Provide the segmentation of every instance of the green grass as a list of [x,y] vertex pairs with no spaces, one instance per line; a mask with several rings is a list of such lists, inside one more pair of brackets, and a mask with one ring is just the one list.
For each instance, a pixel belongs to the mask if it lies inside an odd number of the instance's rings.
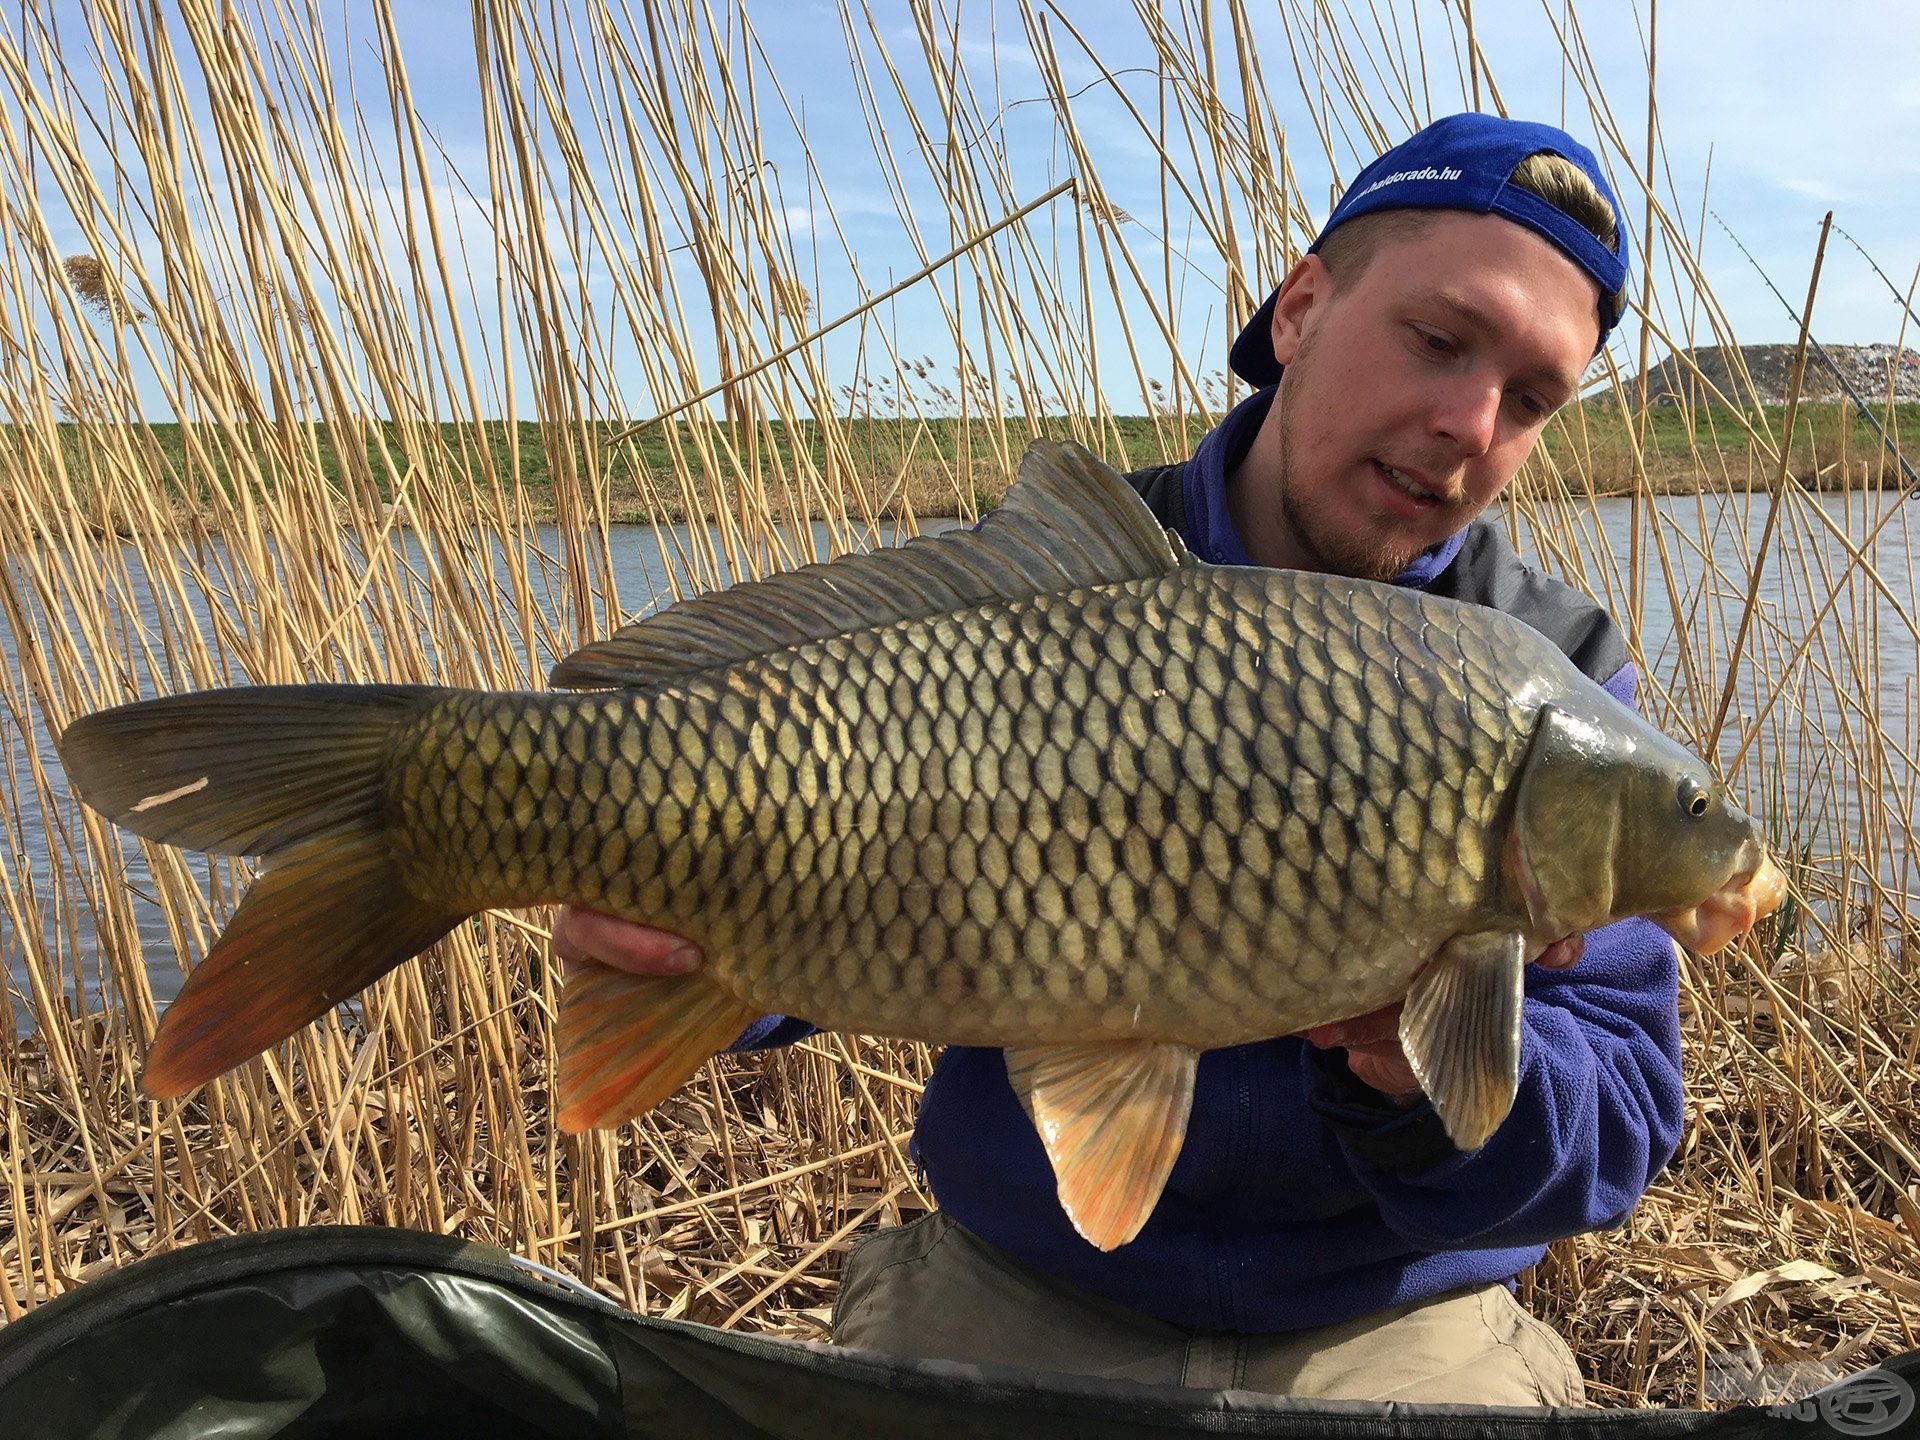
[[[1736,412],[1720,405],[1687,411],[1674,406],[1650,406],[1647,412],[1644,445],[1649,455],[1682,456],[1698,450],[1733,455],[1752,447],[1748,426],[1777,438],[1782,433],[1785,406],[1769,405]],[[1843,441],[1851,458],[1861,458],[1882,446],[1881,438],[1851,403],[1823,402],[1799,406],[1793,439],[1797,450],[1810,447],[1825,460],[1839,457]],[[1581,452],[1588,443],[1597,454],[1617,450],[1630,454],[1626,438],[1630,421],[1611,400],[1590,403],[1563,413],[1561,423],[1550,429],[1545,444],[1557,460]],[[1876,407],[1874,416],[1920,469],[1920,402],[1896,405],[1890,420],[1883,407]]]
[[[992,428],[974,419],[963,433],[958,421],[862,418],[838,422],[855,473],[887,482],[904,469],[913,476],[916,513],[950,513],[959,497],[957,487],[945,478],[950,469],[971,486],[976,509],[996,503],[1006,478]],[[439,424],[439,443],[452,458],[447,468],[484,484],[483,445],[501,479],[514,475],[534,513],[551,514],[553,475],[538,423]],[[672,499],[673,447],[680,446],[686,463],[698,473],[701,463],[686,422],[670,422],[650,428],[625,445],[611,448],[624,423],[593,426],[595,443],[612,452],[605,469],[612,511],[619,519],[645,518],[635,469],[645,469]],[[384,421],[366,441],[360,463],[349,466],[323,429],[301,436],[329,483],[344,488],[358,476],[384,501],[393,498],[393,469],[402,466],[401,427]],[[224,461],[189,463],[185,439],[177,422],[149,426],[155,480],[174,499],[190,505],[209,502],[215,487],[231,487],[233,465]],[[1113,459],[1141,466],[1189,453],[1206,428],[1197,418],[1184,425],[1142,416],[1114,420],[1121,441],[1098,446]],[[820,425],[807,421],[789,429],[774,421],[756,430],[761,472],[776,493],[781,477],[794,473],[796,447],[824,474],[827,456]],[[1031,432],[1067,438],[1073,433],[1065,419],[1049,418],[1032,427],[1015,416],[1006,422],[1005,447],[1016,461]],[[78,478],[87,475],[84,427],[69,423],[58,426],[68,472]],[[253,451],[267,484],[288,464],[273,448],[280,442],[265,436]],[[0,427],[0,446],[21,444],[15,427]],[[745,455],[748,436],[735,435],[734,446]],[[972,464],[957,463],[963,441]]]
[[[953,513],[961,488],[946,477],[951,469],[969,486],[975,509],[996,503],[1005,480],[991,428],[976,421],[965,432],[971,465],[958,464],[962,432],[957,421],[860,418],[838,422],[855,471],[886,483],[905,470],[912,478],[911,499],[917,514]],[[1740,419],[1722,408],[1687,413],[1672,407],[1654,407],[1646,415],[1643,446],[1649,468],[1666,488],[1685,488],[1706,460],[1709,475],[1747,473],[1743,458],[1754,447]],[[490,422],[480,425],[442,424],[439,439],[453,459],[449,468],[481,482],[480,446],[490,452],[496,474],[516,476],[530,510],[541,517],[552,513],[552,475],[538,424]],[[1611,402],[1596,402],[1564,412],[1545,437],[1545,449],[1561,467],[1586,467],[1604,488],[1616,488],[1633,473],[1627,418]],[[1874,459],[1882,441],[1852,406],[1823,403],[1801,407],[1795,428],[1794,471],[1806,477],[1847,457],[1855,470]],[[697,467],[696,455],[684,421],[653,426],[617,452],[606,468],[611,511],[619,519],[645,516],[634,470],[638,464],[669,485],[674,445]],[[1112,461],[1142,466],[1185,455],[1206,429],[1198,417],[1179,423],[1129,415],[1113,421],[1121,443],[1105,440],[1098,446]],[[232,484],[227,463],[189,465],[179,424],[153,424],[154,475],[174,500],[190,505],[207,503],[214,487]],[[819,425],[805,421],[791,430],[776,422],[759,429],[760,463],[778,502],[779,477],[792,473],[796,447],[825,471],[825,445]],[[378,460],[380,445],[370,438],[360,464],[347,468],[324,433],[315,431],[311,443],[324,475],[343,489],[357,474],[384,500],[392,497],[391,469]],[[1051,417],[1033,428],[1016,416],[1007,423],[1007,450],[1017,458],[1031,430],[1063,437],[1071,433],[1066,421]],[[81,426],[59,426],[68,468],[77,478],[89,474]],[[1920,403],[1897,406],[1889,430],[1896,438],[1920,436]],[[265,438],[254,450],[267,483],[287,464]],[[1747,415],[1779,435],[1784,407],[1771,406]],[[389,455],[402,455],[399,427],[387,421],[379,429]],[[1920,439],[1902,442],[1910,463],[1920,467]],[[596,427],[600,443],[609,442],[624,426],[608,423]],[[22,443],[12,427],[0,427],[0,445]]]
[[[924,422],[876,418],[839,420],[855,460],[890,466],[905,458],[954,460],[962,437],[958,421],[935,419]],[[505,470],[515,442],[519,449],[518,474],[524,485],[551,485],[547,454],[537,422],[494,422],[478,425],[444,423],[438,426],[444,444],[456,454],[471,448],[476,428],[501,471]],[[656,471],[669,470],[675,445],[692,464],[697,453],[685,424],[668,422],[646,429],[624,448],[623,454]],[[785,424],[774,420],[759,430],[762,443],[772,443],[774,461],[789,466],[796,440],[819,466],[825,463],[825,443],[816,422],[801,422],[790,435]],[[1151,463],[1162,449],[1150,416],[1116,417],[1120,437],[1137,464]],[[185,450],[179,424],[168,422],[150,426],[155,443],[173,470],[185,471]],[[976,463],[991,461],[995,451],[990,428],[976,418],[968,426],[969,445]],[[314,436],[323,473],[331,480],[340,479],[340,458],[323,431]],[[1048,417],[1033,427],[1045,434],[1067,436],[1071,429],[1064,419]],[[1018,448],[1029,429],[1023,416],[1005,421],[1010,441]],[[67,422],[58,427],[71,456],[78,454],[79,426]],[[387,449],[399,454],[400,426],[382,421],[380,428]],[[602,442],[610,442],[627,424],[602,423],[593,427]],[[1207,428],[1196,418],[1185,426],[1189,448]],[[1165,420],[1160,429],[1171,438],[1181,429],[1175,421]],[[16,427],[0,426],[0,436],[13,445]],[[366,448],[370,466],[379,448],[370,438]]]

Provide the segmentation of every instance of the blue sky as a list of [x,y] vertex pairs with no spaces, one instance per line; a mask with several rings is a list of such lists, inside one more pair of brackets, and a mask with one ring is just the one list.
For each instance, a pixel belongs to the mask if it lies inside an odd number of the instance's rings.
[[[1904,292],[1920,260],[1920,75],[1920,6],[1883,0],[1671,0],[1659,9],[1658,90],[1665,172],[1689,231],[1698,224],[1710,155],[1709,205],[1730,224],[1797,310],[1805,291],[1822,213],[1828,208]],[[809,207],[807,167],[777,98],[763,84],[758,99],[801,273],[815,292],[819,315],[835,316],[918,267],[853,95],[846,41],[836,5],[750,0],[745,9],[823,172],[853,261]],[[1037,196],[1069,171],[1048,107],[1013,103],[1044,94],[1015,5],[978,0],[961,6],[960,46],[977,89],[991,86],[997,58],[1002,145],[1018,196]],[[479,192],[485,177],[468,6],[448,0],[413,0],[398,7],[399,36],[421,112],[439,144]],[[1551,22],[1563,14],[1562,0],[1475,0],[1476,30],[1511,113],[1566,123],[1584,141],[1595,137],[1585,104],[1564,76]],[[1074,107],[1112,201],[1141,217],[1157,216],[1160,180],[1149,143],[1057,21],[1053,33]],[[1219,256],[1190,228],[1163,237],[1145,223],[1121,227],[1134,260],[1154,274],[1167,263],[1186,278],[1177,313],[1182,359],[1197,372],[1221,370],[1227,338]],[[1636,7],[1621,0],[1588,1],[1579,12],[1613,117],[1636,159],[1646,143],[1646,65]],[[1814,334],[1831,343],[1889,341],[1899,332],[1901,305],[1851,244],[1835,234],[1822,280]],[[1277,5],[1254,3],[1251,40],[1307,192],[1324,197],[1333,178],[1298,91]],[[1739,338],[1749,342],[1791,340],[1796,322],[1711,218],[1701,247],[1710,284]],[[1110,0],[1061,0],[1059,9],[1115,73],[1156,64],[1131,7]],[[943,250],[953,238],[922,163],[903,137],[893,141],[928,251]],[[876,23],[918,98],[931,97],[907,7],[898,0],[871,0]],[[1421,0],[1434,111],[1465,108],[1444,33],[1447,9]],[[925,285],[884,312],[905,350],[938,353],[939,313]],[[364,0],[323,4],[336,53],[371,74],[370,21]],[[1093,345],[1104,377],[1124,375],[1129,362],[1112,323],[1095,323]],[[632,414],[659,402],[631,366],[631,338],[618,372]],[[1118,82],[1150,115],[1158,86],[1152,73],[1119,73]],[[1630,322],[1613,342],[1625,369],[1637,354],[1638,335]],[[835,366],[852,364],[852,332],[827,345]],[[1343,176],[1372,156],[1360,141],[1339,156]],[[1167,375],[1172,362],[1164,352],[1144,357],[1149,373]],[[1116,409],[1140,409],[1112,380],[1105,382]],[[1389,114],[1390,139],[1408,128]],[[696,281],[689,264],[676,272],[689,287]]]
[[[1804,296],[1823,212],[1827,209],[1904,292],[1920,254],[1920,5],[1864,0],[1809,5],[1800,0],[1671,0],[1659,10],[1657,90],[1665,168],[1687,228],[1698,227],[1703,195],[1797,310]],[[751,3],[746,7],[823,164],[870,291],[917,266],[872,160],[866,128],[849,94],[847,48],[835,5],[814,3]],[[1569,95],[1550,18],[1560,17],[1560,0],[1477,0],[1476,30],[1511,114],[1568,123],[1583,140],[1594,135],[1577,87]],[[1092,86],[1073,105],[1114,201],[1144,216],[1156,210],[1157,180],[1143,136],[1058,26],[1053,31],[1069,87]],[[1644,7],[1609,0],[1581,7],[1584,35],[1621,131],[1639,156],[1646,128]],[[1815,315],[1815,335],[1833,343],[1891,341],[1899,331],[1900,304],[1853,246],[1836,233],[1830,244]],[[1700,246],[1709,279],[1738,336],[1749,342],[1791,340],[1796,321],[1710,217]],[[1003,104],[1044,93],[1014,5],[974,3],[961,8],[963,51],[979,86],[997,54]],[[1293,77],[1277,5],[1254,4],[1253,41],[1304,178],[1324,190],[1330,179]],[[1024,194],[1038,194],[1065,173],[1047,106],[1014,106],[1003,114],[1003,135]],[[1076,0],[1060,7],[1112,71],[1155,64],[1130,9],[1108,0]],[[1218,369],[1226,322],[1203,275],[1219,273],[1217,258],[1174,236],[1175,249],[1196,268],[1181,331],[1195,369]],[[1434,109],[1462,108],[1453,67],[1439,50],[1440,7],[1424,3]],[[905,71],[919,51],[904,5],[877,3],[872,8]],[[821,311],[833,316],[859,301],[848,274],[836,288],[833,256],[823,251]],[[465,57],[443,46],[433,62],[456,94]],[[1147,109],[1156,90],[1152,75],[1127,73],[1118,80]],[[1143,264],[1159,265],[1157,240],[1135,230],[1128,241]],[[1629,325],[1617,341],[1621,356],[1637,357],[1638,337]],[[422,8],[409,21],[423,40],[432,32]],[[1354,152],[1345,175],[1372,156]]]

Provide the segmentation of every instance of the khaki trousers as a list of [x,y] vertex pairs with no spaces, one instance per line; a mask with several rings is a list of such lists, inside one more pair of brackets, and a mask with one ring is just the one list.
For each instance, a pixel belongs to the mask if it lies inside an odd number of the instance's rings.
[[1221,1390],[1242,1390],[1320,1399],[1530,1406],[1583,1405],[1582,1381],[1569,1348],[1553,1330],[1527,1313],[1501,1283],[1476,1286],[1313,1330],[1270,1335],[1197,1332],[1141,1314],[1046,1276],[985,1242],[939,1211],[907,1225],[882,1230],[857,1245],[846,1266],[832,1320],[835,1344],[891,1354]]

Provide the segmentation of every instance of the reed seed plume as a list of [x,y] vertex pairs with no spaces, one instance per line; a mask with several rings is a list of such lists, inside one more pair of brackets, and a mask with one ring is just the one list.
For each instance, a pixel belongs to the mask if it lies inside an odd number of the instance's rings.
[[[929,1056],[922,1047],[829,1034],[776,1054],[724,1058],[655,1112],[616,1132],[567,1137],[551,1127],[555,987],[545,912],[480,916],[325,1019],[185,1101],[152,1102],[135,1085],[161,1010],[236,905],[248,867],[136,842],[76,804],[49,740],[77,715],[125,700],[218,685],[326,680],[538,687],[552,661],[650,606],[991,508],[1035,435],[1077,440],[1123,469],[1180,457],[1244,392],[1220,365],[1229,338],[1316,233],[1331,187],[1436,114],[1506,105],[1471,7],[1285,0],[1270,9],[1169,0],[1083,24],[1059,7],[1015,0],[997,33],[952,0],[834,7],[845,62],[832,94],[855,139],[825,144],[805,86],[743,5],[491,0],[434,43],[468,48],[461,133],[416,91],[422,35],[410,6],[101,1],[74,13],[27,5],[0,17],[0,710],[7,744],[0,874],[0,1319],[145,1255],[233,1231],[323,1221],[401,1224],[474,1237],[558,1267],[645,1313],[820,1339],[852,1241],[931,1206],[904,1152]],[[1711,1404],[1723,1357],[1856,1368],[1920,1342],[1920,881],[1915,518],[1894,456],[1855,416],[1750,373],[1702,258],[1707,195],[1660,147],[1656,34],[1642,76],[1600,78],[1586,30],[1600,8],[1558,3],[1513,21],[1499,48],[1561,75],[1571,130],[1591,138],[1625,200],[1643,265],[1625,326],[1551,430],[1501,512],[1528,555],[1605,603],[1629,631],[1653,721],[1715,759],[1792,874],[1789,904],[1736,947],[1682,971],[1689,1123],[1678,1156],[1622,1230],[1560,1243],[1522,1280],[1523,1299],[1571,1340],[1597,1404]],[[1889,379],[1874,413],[1910,460],[1919,415]],[[1813,233],[1789,295],[1816,296]],[[876,226],[902,238],[891,269],[872,258]],[[1668,401],[1643,379],[1670,352]]]
[[93,255],[73,255],[62,260],[61,267],[76,296],[89,311],[116,324],[137,322],[147,318],[144,312],[138,311],[124,299],[117,285]]

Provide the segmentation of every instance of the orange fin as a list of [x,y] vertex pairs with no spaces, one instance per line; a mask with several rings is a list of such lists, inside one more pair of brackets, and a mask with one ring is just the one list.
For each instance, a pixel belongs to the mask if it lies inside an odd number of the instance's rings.
[[58,748],[75,791],[89,806],[149,840],[213,853],[264,856],[263,868],[215,944],[165,1011],[142,1077],[143,1088],[160,1099],[180,1095],[268,1048],[439,939],[467,914],[409,892],[394,866],[386,836],[388,770],[408,724],[449,692],[422,687],[308,685],[239,687],[131,703],[79,718],[62,733]]
[[569,1133],[614,1125],[651,1108],[676,1090],[709,1058],[733,1041],[760,1014],[705,976],[640,977],[594,963],[568,978],[560,998],[558,1032],[559,1129]]
[[1182,1045],[1141,1041],[1115,1041],[1006,1050],[1009,1078],[1034,1123],[1055,1171],[1059,1200],[1078,1233],[1100,1250],[1108,1251],[1133,1240],[1154,1209],[1182,1145],[1193,1096],[1197,1051]]
[[404,888],[381,835],[370,830],[342,830],[279,851],[250,886],[220,937],[164,1013],[140,1083],[156,1099],[181,1095],[276,1044],[445,935],[463,916],[420,901]]

